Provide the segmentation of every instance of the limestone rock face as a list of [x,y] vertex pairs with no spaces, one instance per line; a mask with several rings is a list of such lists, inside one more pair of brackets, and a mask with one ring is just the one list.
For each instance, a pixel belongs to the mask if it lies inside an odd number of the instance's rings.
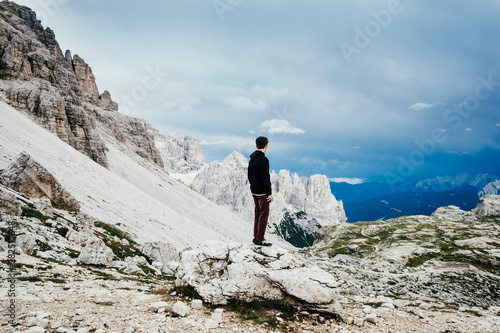
[[162,132],[156,131],[153,131],[155,139],[155,144],[160,153],[166,170],[170,172],[179,173],[186,173],[200,170],[205,163],[203,154],[198,140],[194,136],[187,135],[183,138],[178,133]]
[[196,176],[192,185],[200,194],[219,205],[227,207],[232,211],[247,219],[251,218],[253,210],[253,200],[250,191],[246,171],[247,165],[246,157],[236,152],[235,151],[222,162],[215,161],[204,167]]
[[[95,93],[89,87],[92,77],[87,73],[87,81],[78,78],[74,70],[70,54],[63,55],[52,30],[43,28],[35,13],[26,7],[19,6],[12,2],[1,2],[0,7],[0,48],[3,52],[0,61],[0,92],[3,99],[17,109],[25,111],[31,115],[35,121],[57,135],[62,140],[102,165],[107,167],[107,162],[104,144],[97,134],[93,117],[85,111],[86,94],[91,95]],[[83,68],[88,67],[81,58],[74,57],[83,76]]]
[[500,214],[500,195],[486,195],[481,198],[477,206],[473,211],[476,215],[481,216],[499,216]]
[[18,246],[22,249],[24,253],[31,255],[32,254],[35,247],[36,241],[35,237],[33,235],[27,234],[23,234],[16,237],[16,246]]
[[183,252],[180,266],[176,274],[179,283],[187,284],[195,288],[205,301],[215,304],[225,304],[230,300],[240,300],[248,302],[255,300],[286,300],[304,309],[333,314],[338,314],[340,310],[339,297],[335,290],[338,286],[333,276],[315,266],[308,267],[301,261],[285,250],[277,247],[267,248],[257,248],[251,245],[231,244],[220,242],[211,241],[204,244],[201,250],[193,250]]
[[77,55],[75,55],[72,60],[72,65],[76,78],[85,98],[90,101],[96,103],[99,99],[99,94],[97,86],[95,80],[95,78],[90,67],[82,58]]
[[339,222],[343,223],[347,222],[342,202],[336,200],[335,196],[331,193],[330,185],[328,179],[325,175],[321,175],[317,174],[310,177],[305,184],[305,191],[306,195],[304,212],[314,212],[314,216],[320,222],[322,226],[335,224]]
[[46,169],[35,161],[27,153],[22,153],[17,160],[10,164],[6,170],[4,170],[0,176],[0,182],[5,186],[34,198],[48,198],[54,207],[70,211],[79,212],[80,208],[79,204],[58,182]]
[[[103,166],[109,166],[106,154],[107,149],[103,136],[110,134],[122,143],[127,145],[140,156],[163,167],[161,156],[155,146],[154,137],[148,131],[148,125],[143,120],[117,114],[118,106],[112,99],[108,91],[99,93],[91,67],[80,57],[68,51],[63,55],[52,30],[43,28],[35,13],[28,8],[5,1],[0,3],[0,98],[15,108],[29,114],[33,120],[58,136],[62,140]],[[106,112],[114,115],[105,116]]]
[[155,130],[151,124],[144,120],[139,118],[130,117],[117,112],[113,112],[105,111],[96,107],[93,111],[97,121],[99,129],[108,136],[109,135],[125,146],[125,148],[130,149],[139,156],[156,164],[163,168],[163,161],[159,151],[156,146],[154,136],[152,133]]

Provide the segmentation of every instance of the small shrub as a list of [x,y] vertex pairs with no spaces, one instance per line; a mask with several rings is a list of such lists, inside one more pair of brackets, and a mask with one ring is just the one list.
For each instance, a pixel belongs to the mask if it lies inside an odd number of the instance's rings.
[[37,247],[37,250],[42,251],[42,252],[52,250],[52,247],[48,244],[37,239],[36,241],[35,239],[35,243]]
[[119,229],[112,225],[102,222],[96,222],[94,225],[105,230],[109,233],[109,235],[118,237],[120,239],[125,239],[131,244],[135,244],[135,240],[134,242],[127,233]]
[[66,237],[66,236],[69,231],[69,229],[65,227],[60,227],[56,228],[58,234],[62,236],[62,237]]
[[179,295],[185,296],[194,299],[201,299],[201,297],[195,289],[195,288],[189,285],[183,285],[181,286],[176,286],[170,290],[170,293],[176,292]]

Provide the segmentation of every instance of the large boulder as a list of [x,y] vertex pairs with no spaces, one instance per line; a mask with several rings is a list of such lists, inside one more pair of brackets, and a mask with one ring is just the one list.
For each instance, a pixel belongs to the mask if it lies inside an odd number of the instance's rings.
[[77,259],[78,262],[82,264],[101,265],[110,265],[114,257],[113,251],[108,247],[106,245],[103,240],[96,237],[91,237],[86,241],[84,246],[80,254]]
[[274,301],[286,301],[298,306],[302,309],[332,314],[338,314],[340,310],[339,297],[336,291],[338,285],[335,279],[328,273],[315,266],[311,267],[280,247],[264,248],[259,248],[252,245],[230,244],[221,242],[209,241],[199,250],[192,250],[183,252],[181,262],[176,274],[178,284],[186,284],[195,288],[205,301],[215,304],[226,304],[231,300],[239,300],[247,302],[267,300]]
[[158,266],[162,272],[169,274],[173,273],[170,268],[172,262],[178,262],[180,259],[180,255],[177,249],[171,245],[160,241],[154,242],[148,242],[141,245],[139,249],[141,253],[153,262],[153,265]]
[[478,216],[499,216],[500,214],[500,195],[487,195],[483,197],[482,197],[479,202],[475,209],[473,209],[473,212]]
[[80,204],[64,189],[50,172],[34,160],[26,153],[24,152],[4,170],[0,176],[0,183],[19,192],[31,197],[40,199],[46,197],[48,198],[54,207],[70,211],[80,212]]

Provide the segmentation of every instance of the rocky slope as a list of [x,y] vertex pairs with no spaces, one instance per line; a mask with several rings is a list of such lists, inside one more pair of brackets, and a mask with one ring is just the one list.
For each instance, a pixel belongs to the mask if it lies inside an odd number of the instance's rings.
[[[336,200],[331,192],[329,183],[325,175],[313,175],[304,184],[297,174],[291,174],[286,170],[282,170],[278,173],[271,171],[271,180],[275,202],[272,203],[269,220],[270,232],[278,234],[284,239],[299,247],[310,246],[318,229],[323,226],[347,222],[341,201]],[[212,162],[199,171],[191,184],[194,189],[204,196],[231,211],[236,213],[245,220],[253,221],[253,215],[254,205],[247,178],[248,159],[239,152],[234,152],[221,162]]]
[[311,253],[326,258],[323,268],[328,270],[346,282],[345,287],[366,292],[405,299],[415,297],[425,301],[442,302],[452,304],[463,304],[480,307],[500,306],[500,241],[499,196],[485,196],[473,211],[463,211],[453,206],[439,208],[430,216],[410,216],[376,222],[360,222],[327,227],[321,229]]
[[[275,247],[269,249],[234,243],[208,241],[199,249],[180,252],[162,242],[139,242],[119,226],[99,222],[87,215],[68,212],[53,207],[42,199],[34,199],[0,185],[0,266],[7,272],[14,259],[16,269],[17,328],[2,323],[2,332],[44,332],[48,331],[71,332],[197,332],[201,331],[290,332],[445,332],[497,332],[500,327],[498,252],[500,196],[486,196],[473,212],[465,212],[453,207],[442,207],[432,217],[414,216],[388,221],[335,225],[322,228],[316,246],[298,252]],[[7,257],[8,244],[15,244],[15,257]]]

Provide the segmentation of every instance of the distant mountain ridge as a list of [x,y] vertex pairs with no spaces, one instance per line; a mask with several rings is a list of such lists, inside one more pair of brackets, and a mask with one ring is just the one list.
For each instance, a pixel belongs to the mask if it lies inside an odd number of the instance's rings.
[[343,183],[331,183],[332,191],[338,198],[344,201],[344,206],[349,222],[383,220],[400,216],[421,214],[428,215],[441,206],[454,205],[466,210],[472,209],[485,194],[500,194],[500,176],[486,173],[474,175],[464,173],[456,175],[450,175],[424,179],[416,182],[403,184],[393,192],[388,184],[371,182],[354,185]]
[[442,191],[455,190],[466,185],[472,186],[476,188],[480,191],[481,190],[490,183],[496,180],[500,180],[500,176],[496,175],[482,173],[482,174],[473,175],[465,173],[460,174],[456,175],[439,176],[432,178],[425,179],[417,182],[413,190],[419,192],[437,192]]

